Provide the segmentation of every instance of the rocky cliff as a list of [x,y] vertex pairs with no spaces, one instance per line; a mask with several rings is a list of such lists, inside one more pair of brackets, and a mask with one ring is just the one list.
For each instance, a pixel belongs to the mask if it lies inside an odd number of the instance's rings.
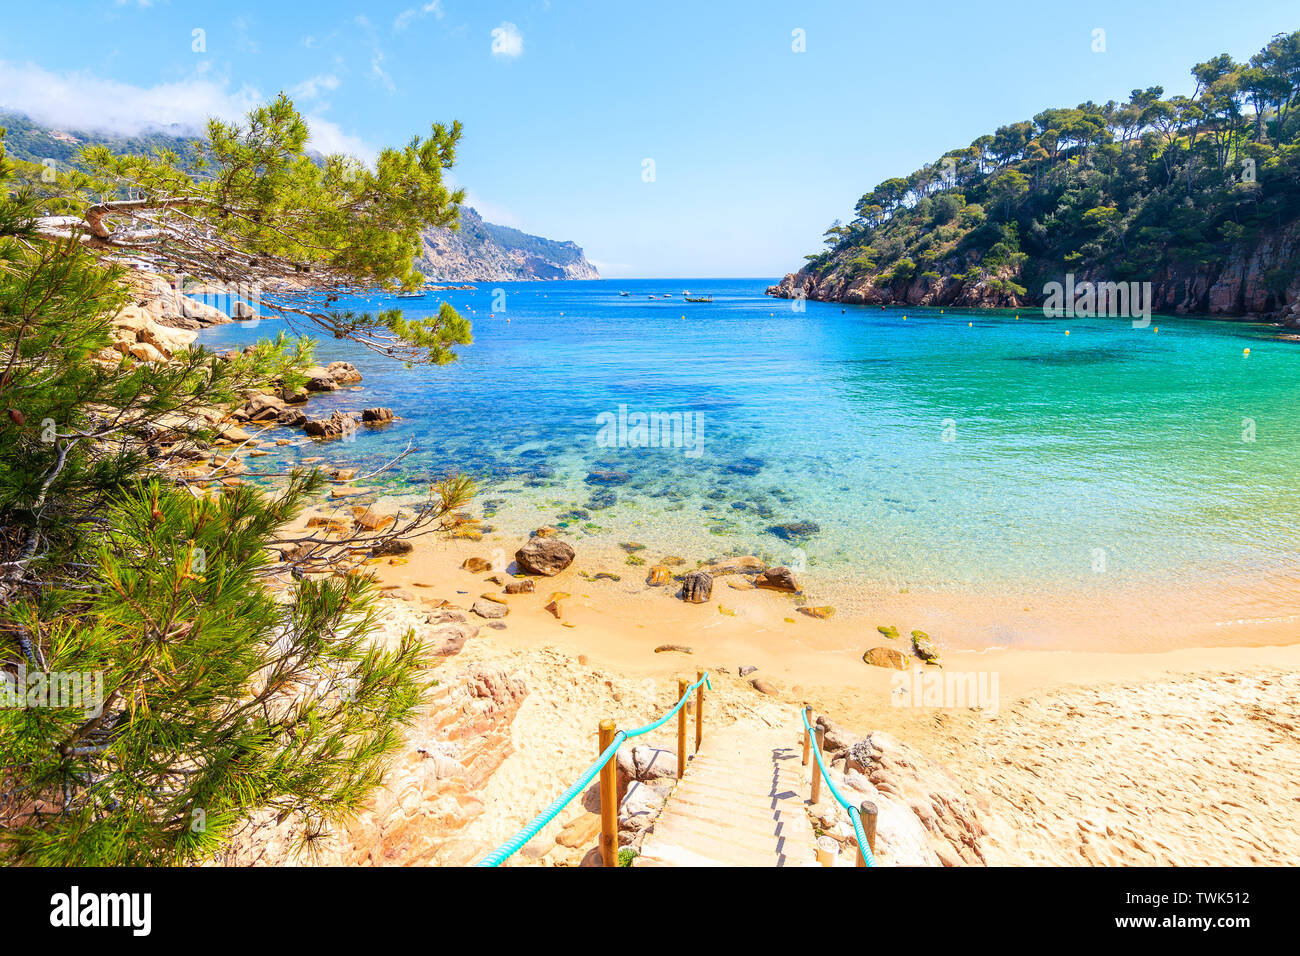
[[[1300,261],[1300,221],[1236,245],[1224,260],[1167,266],[1151,277],[1153,311],[1164,313],[1271,319],[1300,329],[1300,271],[1286,266]],[[963,261],[948,265],[937,279],[922,277],[899,283],[878,274],[855,274],[847,262],[835,258],[823,269],[805,268],[789,274],[766,291],[773,296],[871,305],[886,304],[980,308],[1038,307],[1043,303],[1042,282],[1062,279],[1060,272],[1053,275],[1047,263],[1030,263],[1018,270],[1003,268],[993,280],[968,281],[962,274],[971,263]],[[1079,270],[1076,282],[1103,282],[1112,278],[1096,268]],[[1025,283],[1024,295],[1008,288],[1008,279]]]
[[423,252],[415,265],[429,278],[436,281],[487,281],[510,280],[599,279],[597,271],[584,257],[582,249],[571,241],[558,241],[531,235],[512,228],[486,222],[472,207],[464,206],[461,210],[459,229],[430,229],[422,235]]

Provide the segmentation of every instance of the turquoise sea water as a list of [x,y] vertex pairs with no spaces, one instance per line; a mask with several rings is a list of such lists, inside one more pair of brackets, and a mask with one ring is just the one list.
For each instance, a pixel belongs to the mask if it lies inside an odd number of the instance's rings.
[[[986,590],[1201,584],[1262,572],[1284,574],[1300,550],[1295,478],[1300,457],[1300,345],[1264,324],[1155,317],[1151,328],[1135,329],[1124,319],[1045,319],[1039,311],[987,312],[806,303],[804,311],[762,294],[770,279],[480,283],[476,290],[441,294],[472,318],[475,342],[452,367],[409,369],[345,342],[322,341],[318,359],[352,361],[364,374],[364,389],[312,399],[312,413],[390,405],[402,420],[344,446],[309,443],[288,453],[384,460],[413,440],[420,450],[401,465],[403,482],[461,470],[483,479],[478,506],[496,528],[516,533],[549,522],[600,548],[631,540],[647,544],[646,557],[677,553],[690,559],[749,552],[807,567],[806,575],[878,588]],[[692,413],[700,425],[697,448],[602,447],[600,415],[634,412]],[[201,343],[223,349],[276,333],[280,322],[220,326],[203,333]],[[784,538],[770,529],[793,522],[808,522],[805,535]],[[400,303],[413,313],[438,307],[436,295]],[[713,304],[683,303],[682,290],[713,295]],[[390,299],[357,297],[354,308],[388,306]]]

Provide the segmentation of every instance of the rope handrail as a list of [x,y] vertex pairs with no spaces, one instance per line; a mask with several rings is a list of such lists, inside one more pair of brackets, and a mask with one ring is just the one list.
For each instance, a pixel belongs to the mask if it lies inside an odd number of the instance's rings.
[[874,856],[862,826],[859,808],[852,805],[844,798],[831,779],[824,763],[817,738],[808,721],[808,710],[801,707],[800,712],[805,730],[811,743],[811,749],[822,777],[826,783],[833,797],[848,813],[855,832],[859,851],[867,867],[874,866]]
[[616,753],[624,741],[653,731],[675,716],[696,689],[703,685],[709,690],[713,690],[706,671],[695,683],[690,685],[674,707],[664,716],[653,723],[627,731],[618,730],[612,741],[581,777],[515,835],[477,863],[476,867],[497,867],[518,851],[585,789]]

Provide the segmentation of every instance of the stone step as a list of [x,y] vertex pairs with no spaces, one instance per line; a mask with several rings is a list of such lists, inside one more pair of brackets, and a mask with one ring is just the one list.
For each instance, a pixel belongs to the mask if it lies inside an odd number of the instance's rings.
[[679,824],[698,832],[717,834],[737,844],[774,853],[783,840],[801,842],[805,834],[795,821],[785,820],[756,823],[743,821],[721,821],[713,814],[698,814],[684,810],[678,810],[672,814],[667,824],[670,833]]
[[733,796],[741,806],[770,808],[775,809],[802,806],[806,798],[802,791],[792,788],[779,788],[773,793],[756,785],[746,788],[731,781],[724,782],[701,779],[688,778],[679,784],[675,791],[695,793],[715,799],[722,800]]
[[802,806],[791,808],[776,806],[748,804],[738,800],[721,802],[709,795],[689,790],[680,789],[675,791],[669,801],[676,810],[693,813],[703,817],[713,814],[717,823],[721,825],[733,820],[760,823],[766,822],[774,824],[780,820],[791,817],[796,813],[806,813]]
[[730,827],[719,827],[706,821],[673,815],[655,822],[654,835],[658,841],[680,845],[700,854],[724,861],[732,861],[737,865],[790,865],[816,858],[813,849],[791,833],[757,833]]

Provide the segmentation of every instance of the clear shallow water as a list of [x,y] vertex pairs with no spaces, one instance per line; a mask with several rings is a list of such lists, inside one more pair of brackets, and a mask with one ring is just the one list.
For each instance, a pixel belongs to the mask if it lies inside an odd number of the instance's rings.
[[[807,303],[804,313],[762,294],[769,280],[675,280],[487,284],[400,303],[412,314],[437,307],[442,295],[473,319],[475,342],[451,368],[411,370],[345,342],[322,341],[317,359],[352,361],[363,373],[365,390],[312,398],[312,414],[388,404],[403,420],[344,445],[311,443],[289,453],[382,462],[414,439],[420,451],[405,461],[398,483],[463,470],[484,480],[479,504],[491,524],[514,533],[548,522],[602,547],[633,539],[648,545],[647,558],[752,553],[785,563],[807,562],[809,576],[885,589],[1013,590],[1197,585],[1260,572],[1283,574],[1300,549],[1294,479],[1300,458],[1300,345],[1259,324],[1155,317],[1154,329],[1134,330],[1126,319],[1046,319],[1038,312],[970,312]],[[679,448],[601,448],[598,416],[622,405],[632,412],[690,412],[702,424],[698,458]],[[213,327],[199,341],[215,349],[237,346],[278,332],[280,322]],[[769,529],[787,522],[812,522],[820,530],[787,541]],[[712,304],[683,303],[682,289],[715,297]],[[355,308],[386,307],[391,299],[357,297]],[[1243,419],[1254,420],[1255,442],[1243,441]],[[505,310],[492,312],[494,289],[504,290]]]

